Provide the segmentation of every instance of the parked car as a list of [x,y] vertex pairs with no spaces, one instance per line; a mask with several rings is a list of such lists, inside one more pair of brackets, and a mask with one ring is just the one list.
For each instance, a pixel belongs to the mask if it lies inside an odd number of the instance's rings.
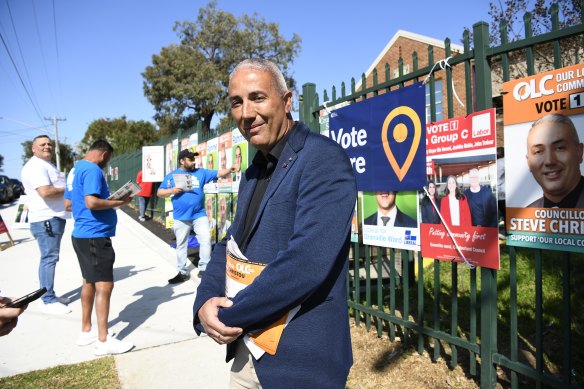
[[5,201],[12,201],[14,198],[13,188],[12,184],[7,176],[3,175],[0,175],[0,184],[2,184],[6,186],[8,193],[8,199]]
[[23,185],[21,181],[17,179],[11,178],[9,179],[12,184],[13,190],[13,194],[15,198],[19,198],[20,196],[25,194],[25,190]]
[[9,201],[8,191],[8,187],[5,185],[4,184],[0,184],[0,203],[5,203]]

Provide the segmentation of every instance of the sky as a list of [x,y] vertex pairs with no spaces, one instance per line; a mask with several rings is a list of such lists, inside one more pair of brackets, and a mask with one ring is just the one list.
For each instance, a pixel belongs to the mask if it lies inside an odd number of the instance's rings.
[[[199,10],[209,2],[201,0],[0,0],[0,152],[4,157],[3,174],[20,179],[23,151],[21,143],[41,134],[48,134],[54,139],[53,118],[57,118],[58,139],[75,147],[92,121],[102,118],[118,118],[125,115],[128,120],[153,122],[154,109],[144,95],[142,71],[152,64],[152,55],[159,54],[162,48],[180,41],[173,29],[176,21],[195,21]],[[450,37],[452,44],[460,44],[464,29],[479,21],[489,21],[487,0],[464,2],[457,0],[403,2],[384,0],[364,0],[358,1],[332,0],[281,2],[270,0],[219,0],[218,8],[237,16],[255,14],[279,25],[281,34],[288,40],[296,33],[302,38],[300,53],[292,65],[292,74],[300,86],[308,82],[315,83],[320,97],[325,88],[330,95],[333,84],[339,89],[342,81],[349,85],[352,76],[357,80],[371,65],[399,29],[441,40]]]

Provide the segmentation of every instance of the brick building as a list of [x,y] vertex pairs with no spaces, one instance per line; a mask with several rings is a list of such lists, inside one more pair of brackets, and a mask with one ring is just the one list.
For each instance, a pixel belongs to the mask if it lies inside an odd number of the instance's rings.
[[[386,82],[386,67],[388,63],[390,71],[389,76],[391,80],[399,77],[399,59],[403,60],[403,76],[414,71],[414,53],[417,53],[417,69],[434,65],[428,62],[428,48],[432,45],[434,62],[446,59],[444,41],[401,30],[398,30],[371,65],[365,73],[366,81],[366,87],[370,87],[374,84],[372,71],[377,70],[378,78],[378,83]],[[435,83],[436,111],[436,122],[448,117],[446,74],[438,65],[434,71]],[[452,78],[455,92],[464,104],[465,89],[466,85],[463,65],[458,65],[453,68]],[[453,95],[453,108],[454,116],[466,115],[466,108],[461,105]],[[426,122],[430,123],[429,97],[430,89],[427,83],[426,88]],[[451,44],[452,57],[463,52],[463,46]],[[356,86],[357,91],[362,90],[362,82],[360,79]]]

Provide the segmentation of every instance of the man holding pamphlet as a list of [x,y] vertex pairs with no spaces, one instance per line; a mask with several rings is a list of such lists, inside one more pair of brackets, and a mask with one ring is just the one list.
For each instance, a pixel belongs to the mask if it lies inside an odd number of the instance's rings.
[[[65,196],[65,208],[72,211],[75,223],[72,235],[72,243],[78,259],[83,279],[81,291],[82,327],[76,345],[85,346],[95,343],[94,355],[105,355],[125,353],[134,347],[132,343],[112,337],[107,329],[111,297],[114,285],[113,270],[115,255],[111,239],[116,234],[117,216],[115,209],[130,202],[132,193],[131,184],[126,185],[112,197],[102,170],[106,167],[114,152],[113,148],[106,140],[96,140],[90,147],[84,158],[77,162],[67,177]],[[95,307],[97,326],[92,325],[92,313]]]
[[351,164],[343,149],[335,142],[312,131],[303,123],[293,121],[291,116],[292,96],[281,72],[274,63],[261,59],[248,59],[237,65],[230,76],[228,95],[232,115],[244,137],[258,150],[250,167],[242,175],[235,218],[225,238],[216,245],[204,276],[198,288],[193,308],[195,329],[198,334],[203,332],[220,344],[227,344],[227,361],[234,359],[231,369],[230,388],[344,388],[352,360],[345,278],[348,265],[351,223],[357,192]]
[[167,281],[171,284],[181,283],[189,279],[187,267],[188,241],[191,230],[195,232],[199,245],[199,259],[198,268],[200,277],[204,271],[209,261],[211,252],[211,240],[207,216],[204,206],[204,185],[215,180],[219,177],[227,177],[234,169],[209,170],[195,167],[195,158],[199,154],[186,149],[180,152],[178,156],[179,167],[165,176],[157,192],[157,196],[163,198],[172,196],[173,214],[174,223],[173,228],[176,238],[177,267],[178,271],[177,275]]

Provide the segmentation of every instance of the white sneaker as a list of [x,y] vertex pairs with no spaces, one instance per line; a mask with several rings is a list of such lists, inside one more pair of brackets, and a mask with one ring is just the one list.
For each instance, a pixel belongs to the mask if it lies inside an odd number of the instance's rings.
[[98,340],[95,342],[95,346],[93,352],[95,355],[100,356],[106,355],[121,354],[131,350],[135,346],[129,342],[121,341],[108,335],[108,336],[105,342],[102,342]]
[[42,303],[40,308],[41,312],[48,314],[58,315],[70,313],[71,311],[67,306],[59,302],[53,302],[55,303],[50,303],[48,304]]
[[[91,330],[88,332],[81,331],[76,342],[77,346],[86,346],[91,344],[98,340],[98,331],[97,326],[93,326]],[[116,333],[112,332],[108,329],[108,335],[113,337]]]

